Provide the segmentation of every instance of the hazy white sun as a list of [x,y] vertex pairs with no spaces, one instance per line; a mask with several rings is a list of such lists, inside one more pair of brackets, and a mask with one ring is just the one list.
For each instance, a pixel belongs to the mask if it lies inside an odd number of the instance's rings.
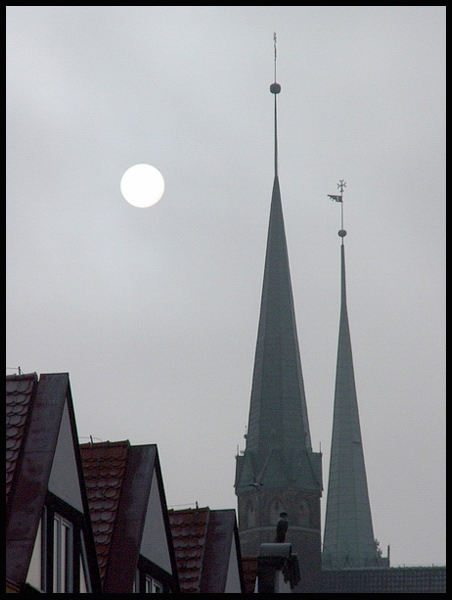
[[121,179],[120,186],[121,192],[126,201],[133,206],[141,208],[147,208],[157,203],[161,198],[164,192],[164,179],[161,173],[153,166],[146,164],[136,164],[125,171]]

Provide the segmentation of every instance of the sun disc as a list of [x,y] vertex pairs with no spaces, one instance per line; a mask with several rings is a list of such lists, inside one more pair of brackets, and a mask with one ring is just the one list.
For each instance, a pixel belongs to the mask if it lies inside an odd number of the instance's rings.
[[121,192],[126,201],[133,206],[141,208],[147,208],[157,203],[161,198],[164,192],[164,179],[159,170],[152,166],[147,164],[136,164],[125,171],[121,179],[120,186]]

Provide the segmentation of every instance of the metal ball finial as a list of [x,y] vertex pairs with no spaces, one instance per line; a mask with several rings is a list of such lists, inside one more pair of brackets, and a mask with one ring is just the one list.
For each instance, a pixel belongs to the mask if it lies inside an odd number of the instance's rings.
[[270,85],[270,89],[271,93],[276,94],[280,93],[281,89],[281,85],[275,82]]
[[343,236],[344,238],[347,234],[346,230],[342,229],[338,231],[338,235],[343,238]]

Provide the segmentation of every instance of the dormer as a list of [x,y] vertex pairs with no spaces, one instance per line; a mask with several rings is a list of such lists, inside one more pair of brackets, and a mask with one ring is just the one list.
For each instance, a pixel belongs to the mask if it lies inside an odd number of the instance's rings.
[[59,593],[100,592],[100,580],[84,482],[68,373],[42,374],[38,380],[36,373],[6,376],[6,457],[7,479],[6,540],[6,579],[20,591],[39,591],[47,593]]
[[160,593],[179,592],[179,583],[158,452],[155,444],[133,446],[127,441],[91,443],[81,445],[81,452],[103,591],[107,593]]

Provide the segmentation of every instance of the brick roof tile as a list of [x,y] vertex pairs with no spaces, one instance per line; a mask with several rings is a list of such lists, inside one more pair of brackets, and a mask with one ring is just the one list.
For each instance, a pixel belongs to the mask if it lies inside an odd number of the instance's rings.
[[37,373],[17,375],[6,376],[6,502],[8,500],[11,489],[15,471],[19,460],[20,451],[23,440],[33,392],[37,381]]
[[104,583],[113,531],[118,509],[122,483],[126,467],[128,452],[130,445],[128,441],[119,442],[104,442],[80,445],[89,506],[101,576]]
[[169,516],[179,576],[181,593],[200,593],[200,587],[202,568],[202,562],[205,545],[209,515],[209,508],[204,508],[188,509],[177,511],[169,510]]

